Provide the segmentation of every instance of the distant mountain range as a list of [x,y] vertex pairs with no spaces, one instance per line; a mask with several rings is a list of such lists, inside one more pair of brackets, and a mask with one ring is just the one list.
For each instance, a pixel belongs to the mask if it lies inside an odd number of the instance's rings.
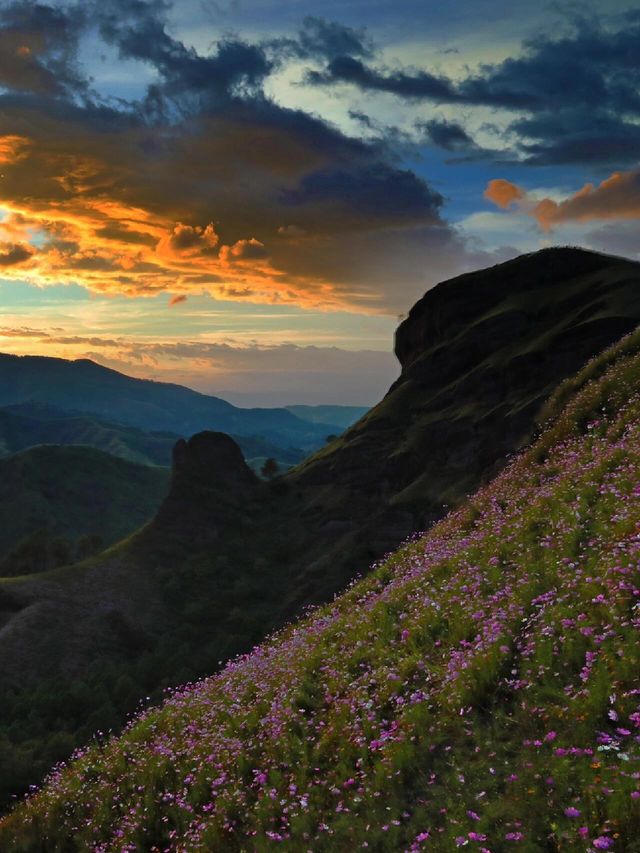
[[[0,408],[0,457],[41,444],[64,445],[84,445],[99,449],[118,457],[141,464],[167,466],[171,464],[171,450],[181,435],[168,432],[155,432],[113,423],[94,415],[63,411],[50,405],[24,403]],[[267,458],[274,457],[282,470],[301,461],[307,455],[302,450],[279,446],[260,436],[233,436],[241,448],[248,464],[257,467]]]
[[285,408],[299,418],[318,424],[331,425],[337,425],[346,429],[366,414],[370,407],[335,405],[289,405]]
[[[415,305],[396,334],[396,350],[403,372],[383,400],[352,427],[294,469],[270,483],[260,482],[244,463],[239,448],[228,436],[209,431],[175,444],[170,491],[151,524],[108,553],[78,565],[37,576],[0,580],[0,674],[13,697],[0,712],[0,733],[11,731],[3,748],[12,769],[3,774],[4,794],[33,780],[34,767],[42,770],[95,730],[117,726],[141,695],[159,696],[163,687],[214,671],[221,661],[250,647],[305,606],[327,600],[413,531],[425,529],[505,465],[508,459],[536,435],[545,417],[545,404],[563,380],[640,323],[640,264],[575,249],[549,249],[440,284]],[[133,385],[133,408],[138,411],[155,389]],[[98,365],[77,364],[93,376]],[[72,709],[62,721],[58,712],[61,706]]]
[[325,444],[327,435],[342,432],[340,425],[314,422],[297,416],[285,408],[239,408],[219,398],[202,394],[179,385],[133,378],[85,359],[73,361],[47,357],[0,354],[0,406],[4,407],[27,403],[54,407],[65,412],[90,413],[107,421],[149,431],[170,432],[184,437],[206,429],[221,431],[241,437],[260,438],[282,449],[300,449],[306,453]]

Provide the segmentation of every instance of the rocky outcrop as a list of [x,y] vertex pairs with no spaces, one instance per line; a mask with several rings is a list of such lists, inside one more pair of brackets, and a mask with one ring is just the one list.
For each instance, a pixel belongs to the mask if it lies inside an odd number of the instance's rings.
[[258,482],[256,476],[246,464],[241,450],[237,443],[225,433],[209,431],[205,431],[196,434],[188,440],[180,439],[173,448],[172,465],[171,492],[187,490],[200,486],[234,491],[252,486]]
[[225,519],[230,513],[236,514],[250,498],[260,481],[246,464],[239,445],[229,436],[221,432],[205,431],[195,435],[188,440],[180,439],[173,448],[171,481],[169,493],[160,508],[152,525],[152,532],[164,537],[168,533],[181,539],[189,538],[195,543],[203,544],[217,539],[225,524]]

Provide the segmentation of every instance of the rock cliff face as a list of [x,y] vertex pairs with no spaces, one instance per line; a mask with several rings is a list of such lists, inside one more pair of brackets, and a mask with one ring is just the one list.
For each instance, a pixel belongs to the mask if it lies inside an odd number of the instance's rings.
[[172,494],[189,491],[197,485],[229,491],[241,490],[256,485],[258,481],[256,476],[246,464],[241,450],[237,443],[225,433],[209,431],[204,431],[193,436],[187,441],[180,439],[173,448],[171,490]]
[[181,439],[175,444],[172,454],[172,468],[169,492],[159,509],[152,526],[152,533],[163,538],[177,538],[190,541],[194,547],[210,546],[222,533],[230,518],[235,518],[250,502],[259,480],[247,465],[238,444],[229,436],[221,432],[205,431],[192,436],[188,441]]

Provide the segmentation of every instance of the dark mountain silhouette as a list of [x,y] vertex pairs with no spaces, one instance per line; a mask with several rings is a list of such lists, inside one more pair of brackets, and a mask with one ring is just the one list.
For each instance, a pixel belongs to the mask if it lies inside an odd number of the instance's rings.
[[[0,731],[22,715],[29,720],[5,748],[15,768],[4,775],[6,793],[55,758],[95,729],[117,725],[138,697],[212,671],[229,656],[247,649],[306,605],[327,600],[413,531],[426,528],[493,474],[537,432],[546,401],[562,381],[640,322],[640,264],[576,249],[552,249],[439,284],[414,307],[396,334],[396,350],[403,372],[384,399],[347,432],[287,474],[269,483],[256,481],[229,439],[207,432],[177,446],[170,492],[153,522],[123,544],[94,560],[41,576],[4,581],[1,585],[0,674],[15,696],[0,713]],[[77,709],[58,722],[61,706]],[[64,738],[52,743],[53,733],[62,731]]]

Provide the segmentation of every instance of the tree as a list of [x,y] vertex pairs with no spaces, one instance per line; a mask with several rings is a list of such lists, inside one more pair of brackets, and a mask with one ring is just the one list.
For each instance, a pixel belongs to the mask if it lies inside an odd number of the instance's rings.
[[274,458],[270,457],[265,460],[265,461],[261,469],[261,475],[266,479],[271,480],[278,474],[279,470],[279,466],[277,462]]

